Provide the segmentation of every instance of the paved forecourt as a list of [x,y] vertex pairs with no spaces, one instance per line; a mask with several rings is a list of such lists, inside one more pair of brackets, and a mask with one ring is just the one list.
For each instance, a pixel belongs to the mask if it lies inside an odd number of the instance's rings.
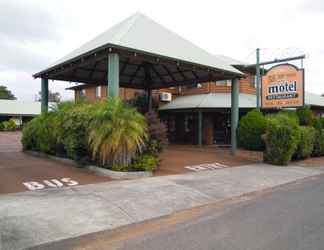
[[21,137],[21,132],[8,132],[6,133],[0,132],[0,194],[4,194],[34,190],[39,190],[53,188],[61,188],[71,186],[109,181],[112,179],[111,178],[99,176],[85,169],[77,168],[68,164],[46,159],[36,157],[23,153],[20,141]]
[[257,164],[233,168],[225,168],[217,170],[198,172],[180,175],[155,177],[143,179],[118,182],[110,182],[79,186],[72,186],[59,189],[48,189],[18,193],[14,194],[0,195],[0,246],[4,249],[20,249],[100,231],[105,230],[170,214],[182,210],[226,199],[288,183],[308,177],[314,176],[324,173],[319,169],[296,167],[278,167],[262,164]]

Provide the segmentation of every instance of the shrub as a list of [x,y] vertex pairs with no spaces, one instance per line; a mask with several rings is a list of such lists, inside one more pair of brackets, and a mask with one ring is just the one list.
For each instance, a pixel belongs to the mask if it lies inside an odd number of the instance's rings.
[[7,121],[2,122],[2,126],[4,131],[15,131],[17,128],[15,120],[11,119],[10,119]]
[[147,154],[142,154],[144,155],[140,155],[134,158],[132,163],[128,165],[118,165],[116,164],[111,167],[112,170],[117,171],[123,172],[138,171],[154,171],[157,167],[159,163],[158,159],[155,156]]
[[298,125],[295,120],[290,118],[286,115],[282,114],[276,114],[268,117],[265,141],[266,142],[266,146],[264,154],[264,161],[272,164],[279,165],[287,165],[296,149],[298,144],[300,135]]
[[299,121],[299,124],[302,126],[312,126],[313,124],[314,119],[314,115],[310,108],[306,107],[302,107],[302,108],[297,109],[296,113],[298,117]]
[[144,116],[137,112],[135,108],[129,106],[119,99],[110,99],[98,105],[93,119],[90,124],[89,131],[89,144],[92,151],[92,155],[93,159],[99,159],[102,165],[106,165],[107,164],[112,166],[117,165],[121,165],[125,166],[129,165],[137,153],[141,153],[144,148],[145,142],[148,137],[146,121]]
[[312,125],[315,129],[320,131],[323,127],[324,124],[322,122],[322,118],[315,118]]
[[148,132],[149,136],[147,141],[146,144],[146,152],[155,156],[162,152],[164,148],[168,143],[167,133],[167,129],[166,125],[162,122],[160,120],[157,113],[153,111],[149,111],[151,112],[146,113],[145,118],[146,116],[146,122],[148,126]]
[[251,150],[261,150],[264,148],[264,144],[262,139],[261,137],[265,132],[266,124],[266,120],[263,114],[258,110],[252,110],[243,117],[241,119],[239,124],[238,133],[238,141],[240,146],[246,149]]
[[0,131],[3,131],[4,129],[4,127],[3,122],[0,122]]
[[299,127],[300,135],[300,139],[298,144],[297,149],[294,155],[294,159],[304,159],[310,157],[312,153],[314,148],[315,136],[316,130],[312,127],[305,127],[301,126],[303,127]]
[[299,124],[299,118],[295,110],[290,110],[284,109],[279,112],[280,113],[270,115],[270,116],[274,115],[274,116],[278,115],[282,115],[286,116],[290,119],[294,120],[295,123]]
[[87,123],[86,116],[85,104],[64,103],[58,105],[58,107],[50,112],[41,115],[31,121],[24,126],[22,140],[23,148],[26,150],[33,150],[45,152],[45,153],[66,156],[78,161],[88,156],[87,150],[87,139],[84,138]]
[[324,156],[324,130],[316,130],[315,133],[315,137],[314,146],[312,154],[312,156],[318,157],[316,156]]
[[22,142],[24,150],[34,150],[68,157],[80,162],[89,162],[91,158],[101,165],[108,166],[113,169],[119,169],[125,171],[142,169],[140,170],[152,169],[156,166],[155,157],[142,156],[145,148],[145,144],[148,140],[148,130],[145,117],[124,102],[118,99],[110,99],[104,102],[89,103],[85,102],[59,104],[57,108],[39,116],[26,124],[23,130]]
[[74,105],[67,104],[59,108],[58,123],[62,125],[60,126],[61,130],[58,139],[63,146],[67,157],[80,162],[90,161],[90,154],[88,146],[88,129],[91,121],[93,117],[93,110],[98,104],[92,104],[81,102]]
[[159,161],[158,160],[155,156],[149,154],[145,154],[135,158],[135,159],[133,164],[131,165],[132,169],[136,170],[145,171],[151,171],[155,170],[158,165]]
[[55,126],[54,117],[55,119],[55,114],[51,113],[47,113],[39,116],[35,118],[24,126],[22,138],[22,142],[24,150],[35,150],[51,154],[55,154],[57,147],[57,136]]
[[39,119],[35,118],[34,119],[28,122],[24,127],[22,133],[22,141],[23,149],[26,150],[39,150],[36,134],[38,125],[37,124],[39,121]]

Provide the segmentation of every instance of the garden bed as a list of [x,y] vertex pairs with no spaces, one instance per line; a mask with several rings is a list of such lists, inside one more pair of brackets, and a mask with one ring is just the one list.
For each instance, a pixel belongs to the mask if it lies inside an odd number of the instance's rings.
[[26,150],[28,151],[23,151],[26,153],[36,157],[45,158],[60,162],[64,164],[67,164],[75,167],[88,169],[88,170],[102,176],[107,176],[113,179],[136,179],[148,177],[152,177],[153,175],[152,171],[134,171],[126,172],[116,171],[108,169],[93,165],[82,165],[75,161],[71,159],[55,156],[47,154],[42,152],[32,151]]

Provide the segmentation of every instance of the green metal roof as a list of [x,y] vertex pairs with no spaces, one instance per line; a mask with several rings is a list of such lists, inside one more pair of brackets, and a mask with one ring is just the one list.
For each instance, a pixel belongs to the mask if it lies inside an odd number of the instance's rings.
[[92,40],[83,45],[66,56],[57,61],[44,70],[34,75],[34,77],[39,77],[58,67],[60,67],[76,60],[82,57],[89,55],[106,48],[116,48],[126,50],[142,52],[149,55],[154,55],[158,57],[171,59],[200,66],[204,66],[211,69],[215,69],[230,73],[236,76],[242,76],[243,74],[238,70],[220,58],[211,54],[195,45],[192,43],[140,13],[136,13],[125,20],[117,24]]

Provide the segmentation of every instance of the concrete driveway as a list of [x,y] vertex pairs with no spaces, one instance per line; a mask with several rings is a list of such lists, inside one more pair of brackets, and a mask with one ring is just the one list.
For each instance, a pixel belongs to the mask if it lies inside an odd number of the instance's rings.
[[33,190],[38,190],[52,188],[58,188],[110,181],[111,178],[99,176],[84,169],[77,168],[67,164],[57,162],[52,160],[39,158],[28,155],[22,152],[22,147],[20,142],[21,136],[21,132],[0,132],[0,194],[12,193]]

